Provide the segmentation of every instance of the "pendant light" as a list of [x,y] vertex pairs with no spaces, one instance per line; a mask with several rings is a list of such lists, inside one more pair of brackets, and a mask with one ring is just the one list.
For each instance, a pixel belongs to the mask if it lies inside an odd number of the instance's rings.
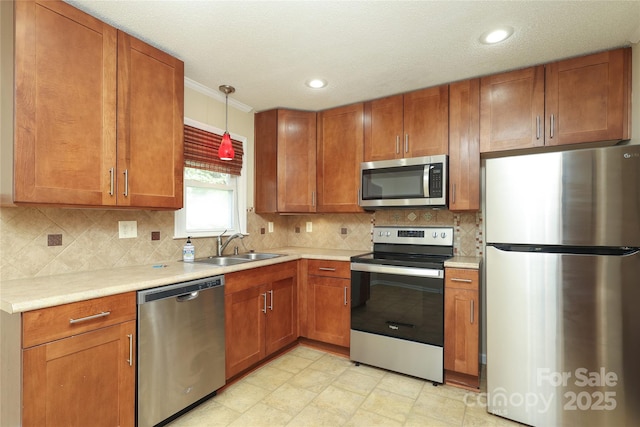
[[231,86],[227,85],[219,85],[219,90],[225,94],[225,131],[223,135],[222,140],[218,152],[218,157],[222,160],[228,161],[233,159],[235,154],[228,129],[228,94],[235,92],[235,88]]

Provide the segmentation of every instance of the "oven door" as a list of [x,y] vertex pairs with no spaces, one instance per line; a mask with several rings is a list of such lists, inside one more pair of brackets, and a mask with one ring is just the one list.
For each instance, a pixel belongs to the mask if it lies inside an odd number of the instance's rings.
[[443,347],[444,338],[444,271],[440,269],[433,269],[358,263],[351,263],[351,329],[359,331]]

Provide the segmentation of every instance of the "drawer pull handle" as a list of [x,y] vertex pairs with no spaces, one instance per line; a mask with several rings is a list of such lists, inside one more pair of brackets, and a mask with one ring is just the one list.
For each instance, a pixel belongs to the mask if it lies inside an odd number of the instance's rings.
[[319,267],[318,269],[322,271],[331,271],[335,272],[336,270],[336,268],[324,267]]
[[78,323],[103,317],[110,315],[109,311],[105,312],[103,312],[93,315],[76,319],[69,319],[69,323],[72,324]]
[[133,359],[133,335],[131,334],[127,334],[127,336],[129,343],[129,357],[127,361],[130,367],[131,365],[132,367]]
[[451,281],[454,282],[472,283],[472,281],[473,280],[469,279],[451,278]]

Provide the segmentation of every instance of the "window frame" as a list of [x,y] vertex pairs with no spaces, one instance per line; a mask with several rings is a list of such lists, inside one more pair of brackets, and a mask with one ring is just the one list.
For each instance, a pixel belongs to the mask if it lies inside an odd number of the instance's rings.
[[[244,155],[240,176],[235,176],[234,200],[236,208],[235,211],[235,222],[236,228],[233,230],[228,230],[225,234],[241,233],[247,236],[247,185],[246,160],[248,156]],[[183,204],[183,208],[174,212],[174,239],[185,239],[189,236],[194,238],[201,237],[216,237],[221,234],[224,230],[212,230],[201,232],[187,232],[186,227],[186,191],[187,184],[193,186],[193,181],[188,181],[184,178]],[[225,130],[184,117],[184,124],[190,126],[222,136]],[[247,138],[236,134],[230,133],[232,138],[243,143],[242,144],[243,149],[246,154]],[[207,184],[203,183],[203,187],[211,188],[211,184]]]

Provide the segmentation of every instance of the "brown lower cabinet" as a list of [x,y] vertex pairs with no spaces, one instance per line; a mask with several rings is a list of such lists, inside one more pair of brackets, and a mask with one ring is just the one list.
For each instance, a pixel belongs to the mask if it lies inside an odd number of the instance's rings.
[[480,315],[479,292],[479,271],[474,269],[467,269],[445,268],[445,328],[444,335],[445,339],[444,350],[445,383],[455,385],[459,385],[470,388],[478,388],[480,371],[479,358],[479,321]]
[[298,339],[297,312],[297,262],[285,263],[262,267],[231,273],[225,275],[225,308],[226,378],[228,379],[256,364],[266,357]]
[[110,427],[135,425],[135,382],[136,314],[135,292],[26,312],[23,316],[23,342],[34,344],[23,349],[23,397],[22,426],[101,426]]
[[350,346],[350,299],[351,295],[350,276],[350,266],[349,262],[321,260],[308,260],[307,290],[307,337],[322,342],[346,347]]

